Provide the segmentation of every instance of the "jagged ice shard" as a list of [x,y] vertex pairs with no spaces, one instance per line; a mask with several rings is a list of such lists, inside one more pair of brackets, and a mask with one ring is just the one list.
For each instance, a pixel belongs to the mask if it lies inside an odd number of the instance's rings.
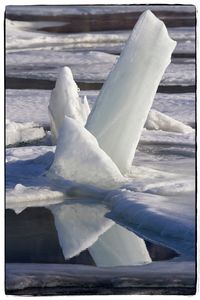
[[96,137],[101,148],[111,157],[122,173],[126,173],[130,168],[140,136],[159,84],[164,72],[171,60],[171,55],[177,43],[171,39],[163,22],[158,19],[148,10],[141,15],[130,36],[125,47],[122,52],[118,61],[109,75],[101,90],[94,107],[89,116],[85,127]]

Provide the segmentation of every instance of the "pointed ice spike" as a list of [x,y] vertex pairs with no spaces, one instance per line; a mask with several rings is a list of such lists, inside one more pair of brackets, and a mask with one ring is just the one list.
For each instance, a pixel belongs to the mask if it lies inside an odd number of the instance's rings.
[[56,143],[58,136],[58,131],[63,121],[65,116],[70,117],[80,122],[84,126],[86,122],[88,115],[90,112],[89,106],[86,97],[83,102],[79,97],[78,91],[78,87],[75,82],[70,68],[65,66],[61,71],[56,82],[56,85],[52,92],[48,109],[50,118],[51,126],[52,139],[53,143]]
[[166,68],[170,64],[171,55],[177,43],[171,39],[163,22],[158,19],[148,10],[141,15],[124,49],[121,54],[117,63],[111,72],[102,89],[94,107],[88,118],[86,128],[96,137],[101,148],[109,155],[119,168],[121,172],[126,173],[130,168],[141,133],[158,87],[160,81]]

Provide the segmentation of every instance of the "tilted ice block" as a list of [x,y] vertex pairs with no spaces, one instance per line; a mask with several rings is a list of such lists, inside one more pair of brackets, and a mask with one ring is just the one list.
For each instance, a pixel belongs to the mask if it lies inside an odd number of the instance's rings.
[[171,54],[177,44],[168,35],[167,30],[163,22],[158,19],[148,10],[142,14],[134,28],[124,49],[123,50],[117,63],[109,75],[88,118],[86,127],[97,139],[101,148],[109,155],[119,168],[121,172],[127,172],[131,166],[134,155],[141,133],[158,87],[159,83],[166,68],[170,62]]
[[125,178],[121,174],[117,167],[111,159],[99,146],[95,137],[77,121],[66,116],[59,131],[59,136],[53,163],[48,172],[48,175],[53,178],[60,177],[80,183],[87,183],[102,187],[115,185],[125,181]]
[[152,262],[145,244],[144,240],[140,238],[132,232],[124,228],[117,224],[114,224],[113,226],[100,236],[96,242],[88,249],[91,255],[97,266],[117,266],[124,265],[122,266],[129,265],[139,265]]
[[56,82],[56,85],[52,92],[48,109],[50,118],[52,141],[56,143],[58,136],[58,131],[64,119],[65,115],[79,121],[84,126],[86,122],[89,112],[90,114],[90,109],[86,97],[81,100],[78,94],[78,88],[73,78],[72,71],[67,67],[63,67]]

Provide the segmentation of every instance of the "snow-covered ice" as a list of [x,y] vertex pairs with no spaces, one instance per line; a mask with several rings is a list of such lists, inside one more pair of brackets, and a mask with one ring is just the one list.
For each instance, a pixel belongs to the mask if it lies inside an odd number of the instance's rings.
[[13,122],[22,123],[26,123],[30,121],[30,120],[42,126],[48,127],[50,126],[50,122],[48,114],[48,108],[51,91],[45,90],[32,90],[24,89],[26,90],[10,89],[6,89],[6,115],[9,120]]
[[[10,51],[17,51],[28,49],[51,49],[55,51],[58,50],[69,49],[74,50],[86,49],[88,50],[92,49],[105,51],[119,53],[122,49],[129,36],[130,32],[125,30],[121,31],[111,31],[93,32],[70,34],[65,33],[57,35],[55,34],[42,31],[42,27],[48,26],[47,22],[33,22],[13,21],[6,19],[6,48]],[[195,27],[173,27],[169,29],[170,36],[174,39],[178,41],[178,45],[174,53],[188,53],[195,54]],[[54,23],[50,26],[56,26],[57,22]],[[144,6],[141,10],[145,10]],[[103,12],[103,7],[100,8]],[[174,5],[173,10],[176,9]],[[17,36],[17,39],[13,38]]]
[[[11,89],[7,89],[6,92],[6,114],[8,119],[15,122],[25,123],[31,120],[41,126],[50,126],[50,122],[49,117],[47,112],[48,108],[51,91],[47,90],[29,90],[27,89],[23,90]],[[153,102],[152,108],[188,125],[195,127],[195,93],[181,93],[173,94],[157,93]],[[82,100],[86,95],[91,109],[94,104],[99,93],[99,91],[86,90],[88,91],[80,91],[79,94]]]
[[182,133],[170,132],[158,130],[148,130],[144,129],[141,136],[140,143],[143,144],[152,144],[157,145],[155,144],[169,145],[173,146],[174,145],[178,146],[194,147],[195,141],[195,132],[194,130],[189,133]]
[[[33,23],[16,21],[11,21],[6,19],[6,49],[11,52],[13,51],[31,49],[40,49],[44,48],[57,50],[70,48],[73,49],[74,47],[79,48],[87,48],[87,46],[94,46],[96,42],[97,44],[101,43],[105,44],[109,42],[109,43],[113,44],[120,43],[124,43],[128,37],[130,32],[123,32],[119,35],[120,34],[114,32],[103,33],[99,32],[91,33],[65,34],[59,35],[51,33],[51,34],[39,31],[35,31],[35,27]],[[13,39],[13,35],[18,38],[18,43]]]
[[[65,50],[59,51],[54,51],[50,50],[36,50],[7,53],[6,58],[6,72],[8,77],[13,78],[23,78],[31,80],[32,79],[38,80],[38,87],[41,80],[48,80],[54,82],[57,78],[61,67],[68,66],[72,69],[73,74],[76,81],[85,82],[104,82],[107,78],[109,74],[119,57],[118,55],[111,54],[98,51],[92,51],[70,52]],[[195,84],[195,63],[194,59],[181,59],[175,58],[165,72],[161,81],[161,86],[181,86],[183,87]],[[23,55],[23,61],[22,63],[22,57]]]

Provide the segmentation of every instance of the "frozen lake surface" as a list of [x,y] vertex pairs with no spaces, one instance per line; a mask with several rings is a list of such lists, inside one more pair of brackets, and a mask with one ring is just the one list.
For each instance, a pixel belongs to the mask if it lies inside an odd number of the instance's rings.
[[[23,264],[7,264],[7,293],[23,294],[23,289],[34,289],[30,293],[34,294],[35,289],[55,287],[46,293],[74,294],[70,286],[75,282],[82,285],[82,290],[77,289],[77,293],[88,293],[85,284],[91,284],[95,293],[100,293],[98,287],[106,293],[117,293],[117,289],[123,293],[127,287],[127,293],[145,293],[145,289],[155,294],[149,280],[154,276],[157,283],[157,293],[168,293],[158,288],[169,285],[174,293],[176,288],[184,293],[183,288],[187,284],[189,294],[194,290],[195,232],[195,130],[196,126],[195,111],[196,104],[195,93],[195,45],[194,6],[151,6],[170,26],[169,34],[178,44],[172,58],[172,62],[165,72],[152,106],[150,114],[154,110],[192,127],[193,131],[186,133],[177,132],[173,122],[168,126],[162,126],[163,118],[159,119],[158,128],[150,128],[146,122],[139,142],[128,182],[117,186],[104,189],[89,185],[82,185],[72,181],[54,182],[45,175],[54,158],[55,148],[51,143],[48,107],[51,91],[61,67],[69,66],[81,90],[79,94],[81,98],[87,97],[90,107],[93,107],[102,85],[116,61],[130,33],[132,23],[127,23],[127,28],[115,28],[109,22],[107,30],[101,28],[101,17],[108,13],[111,19],[117,13],[129,14],[136,19],[145,8],[144,6],[90,7],[38,7],[24,6],[20,7],[8,6],[6,12],[6,120],[6,132],[9,146],[6,150],[6,208],[14,211],[20,217],[26,208],[36,207],[47,208],[54,218],[54,230],[58,232],[58,239],[65,257],[76,255],[95,244],[99,237],[115,223],[135,233],[145,241],[173,249],[179,256],[173,260],[133,267],[103,268],[80,266],[71,267],[54,265],[50,275],[48,266]],[[98,30],[89,32],[76,31],[75,33],[59,32],[66,22],[62,20],[70,15],[72,19],[83,15],[90,19],[98,15]],[[70,226],[76,229],[67,232],[67,244],[61,236]],[[61,282],[67,288],[56,291]],[[106,290],[105,283],[111,287]],[[137,282],[130,278],[139,278]],[[96,281],[92,280],[95,272]],[[91,228],[87,230],[90,222]],[[83,273],[88,275],[83,278]],[[81,19],[84,25],[85,19]]]

